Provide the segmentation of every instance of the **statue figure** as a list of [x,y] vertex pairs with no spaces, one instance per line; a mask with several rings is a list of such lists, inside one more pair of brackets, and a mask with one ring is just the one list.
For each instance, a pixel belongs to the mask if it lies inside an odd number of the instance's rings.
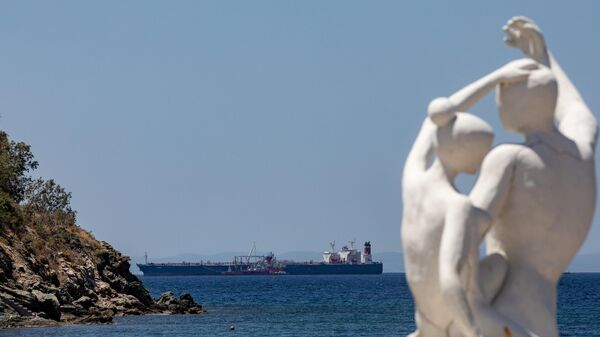
[[[546,48],[541,31],[531,19],[515,16],[503,29],[508,36],[506,43],[522,50],[529,58],[512,62],[469,85],[450,97],[436,99],[429,105],[429,129],[436,123],[438,129],[432,143],[439,149],[446,140],[451,145],[453,140],[438,136],[448,127],[459,122],[465,111],[493,88],[497,87],[497,105],[503,125],[507,130],[524,134],[525,142],[521,144],[503,144],[494,148],[485,156],[479,177],[467,201],[451,188],[444,188],[432,176],[437,163],[446,161],[446,156],[475,159],[479,153],[472,151],[467,155],[455,149],[444,154],[437,149],[437,161],[429,169],[423,159],[423,129],[407,159],[403,179],[404,209],[402,235],[404,247],[407,278],[416,302],[417,336],[543,336],[558,337],[556,318],[556,285],[561,275],[584,241],[592,221],[596,192],[594,153],[597,136],[597,122],[574,86]],[[478,247],[485,234],[488,256],[478,264]],[[452,131],[452,135],[458,137],[459,132]],[[452,174],[462,171],[453,168]],[[417,170],[427,172],[419,176]]]
[[[417,305],[416,316],[418,329],[412,336],[444,336],[453,335],[482,336],[467,302],[485,298],[487,304],[503,283],[505,270],[505,258],[496,254],[491,255],[482,262],[483,273],[489,281],[467,290],[475,295],[468,296],[462,290],[464,283],[479,283],[479,243],[491,224],[489,216],[483,211],[474,206],[467,196],[460,194],[454,187],[454,179],[458,173],[475,174],[489,150],[493,140],[493,131],[488,124],[476,116],[457,111],[467,111],[476,101],[476,96],[480,93],[477,89],[480,82],[461,90],[449,98],[439,98],[432,101],[428,108],[429,117],[425,120],[405,164],[403,179],[403,190],[404,208],[402,234],[407,279]],[[509,83],[524,79],[529,73],[521,67],[533,66],[534,60],[506,66],[489,75],[486,81],[493,83]],[[454,282],[460,287],[459,296],[451,296],[453,288],[448,285]],[[509,322],[498,316],[496,327],[512,326]],[[461,275],[448,269],[453,267],[453,263],[461,263]],[[515,336],[526,336],[525,331],[518,335],[519,328],[515,326]],[[434,152],[437,158],[431,165],[427,166]],[[456,310],[464,311],[461,315],[456,315]]]
[[[446,305],[440,282],[439,265],[440,248],[443,235],[447,234],[453,218],[470,216],[470,227],[485,232],[490,223],[485,214],[474,207],[468,198],[454,189],[454,178],[459,173],[475,173],[492,145],[493,135],[491,127],[481,119],[465,113],[459,113],[438,128],[429,118],[425,120],[405,164],[403,179],[403,189],[404,209],[402,229],[402,237],[407,280],[414,297],[416,309],[415,316],[418,330],[410,337],[445,337],[455,318],[450,305]],[[437,157],[431,166],[426,167],[434,151]],[[478,256],[476,252],[471,260],[478,261]],[[436,104],[435,99],[430,105],[430,111]],[[474,240],[474,247],[480,241],[479,237]],[[477,329],[472,321],[472,330]]]

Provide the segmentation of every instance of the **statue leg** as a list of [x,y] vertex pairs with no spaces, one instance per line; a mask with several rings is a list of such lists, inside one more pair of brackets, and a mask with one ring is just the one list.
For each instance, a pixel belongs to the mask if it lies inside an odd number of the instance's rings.
[[501,289],[508,271],[508,261],[504,256],[498,253],[492,253],[481,260],[479,264],[479,281],[483,295],[487,302],[491,304]]

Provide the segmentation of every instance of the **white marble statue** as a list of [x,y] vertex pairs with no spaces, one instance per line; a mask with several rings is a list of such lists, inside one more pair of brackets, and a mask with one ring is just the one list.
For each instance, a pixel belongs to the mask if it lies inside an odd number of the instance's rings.
[[[598,124],[576,89],[546,48],[541,32],[534,22],[524,17],[517,17],[510,20],[504,30],[508,36],[506,43],[522,50],[529,58],[512,62],[462,89],[451,97],[434,99],[428,108],[430,121],[426,121],[407,159],[403,179],[404,209],[402,231],[407,277],[416,305],[417,336],[523,336],[558,337],[556,318],[556,287],[558,280],[585,239],[593,217],[596,192],[594,153]],[[453,177],[460,172],[474,173],[491,142],[491,131],[482,121],[459,111],[465,111],[493,88],[497,88],[497,105],[503,125],[507,130],[523,134],[526,140],[521,144],[504,144],[496,147],[485,156],[479,177],[469,197],[462,196],[452,186]],[[488,256],[479,263],[478,248],[485,234]],[[436,151],[437,160],[428,168],[428,155]]]
[[[478,245],[492,222],[485,212],[474,207],[468,197],[457,192],[453,185],[455,176],[460,173],[475,174],[490,149],[493,138],[492,128],[478,117],[456,111],[469,109],[479,96],[479,82],[458,92],[449,98],[439,98],[432,101],[428,109],[429,117],[425,121],[405,164],[403,184],[404,211],[402,233],[407,278],[417,306],[416,318],[419,330],[413,336],[461,336],[464,330],[465,336],[481,336],[468,302],[474,302],[480,299],[487,305],[503,281],[506,268],[505,259],[496,254],[489,256],[482,264],[486,281],[481,287],[475,286],[468,288],[472,296],[467,296],[463,284],[479,282],[478,272],[479,264]],[[510,64],[489,75],[488,80],[495,83],[508,83],[520,80],[528,76],[528,71],[520,68],[533,66],[535,61],[524,61]],[[512,326],[510,322],[497,315],[495,321],[496,327]],[[436,159],[431,166],[427,165],[435,151]],[[454,281],[458,285],[459,293],[450,286]],[[483,305],[479,311],[488,309]],[[515,333],[519,331],[518,327],[514,327]]]
[[[460,113],[447,124],[438,128],[431,120],[425,120],[413,147],[406,161],[403,178],[403,187],[404,209],[402,231],[406,276],[415,301],[416,309],[415,317],[418,329],[412,336],[446,336],[453,324],[454,318],[451,306],[446,304],[440,283],[439,267],[440,247],[443,235],[446,234],[451,218],[472,215],[472,228],[481,228],[482,233],[486,230],[490,222],[483,213],[474,208],[467,197],[457,192],[453,185],[455,176],[461,172],[474,173],[489,150],[493,139],[492,129],[485,122],[468,114]],[[434,151],[438,157],[429,168],[427,164]],[[476,252],[472,259],[479,260]],[[435,107],[436,100],[429,105]],[[473,246],[480,241],[477,237]],[[472,329],[477,330],[473,323]]]

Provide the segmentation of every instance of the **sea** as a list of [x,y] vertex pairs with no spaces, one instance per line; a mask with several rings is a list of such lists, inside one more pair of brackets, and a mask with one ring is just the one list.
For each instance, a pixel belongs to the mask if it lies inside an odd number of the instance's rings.
[[[215,336],[259,336],[354,337],[405,336],[414,330],[413,302],[403,274],[386,274],[381,275],[297,276],[286,275],[268,276],[227,276],[141,277],[144,283],[155,298],[169,289],[175,293],[188,292],[209,311],[200,315],[159,315],[119,317],[111,325],[91,325],[0,330],[0,336],[55,337],[71,336],[76,337]],[[559,285],[558,310],[558,319],[561,336],[600,336],[600,273],[570,273],[563,275]]]

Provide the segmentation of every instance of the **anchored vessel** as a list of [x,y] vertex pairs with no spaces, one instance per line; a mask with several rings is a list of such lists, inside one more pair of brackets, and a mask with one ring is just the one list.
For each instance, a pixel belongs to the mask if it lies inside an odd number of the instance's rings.
[[354,242],[350,241],[350,247],[344,245],[339,252],[335,252],[335,242],[330,243],[331,250],[323,252],[323,261],[305,261],[277,260],[272,252],[266,255],[256,255],[255,245],[247,256],[235,256],[233,262],[189,262],[167,263],[148,263],[146,258],[145,264],[136,264],[146,276],[170,276],[193,275],[281,275],[285,274],[294,275],[346,274],[381,274],[383,270],[383,262],[373,262],[371,252],[371,245],[369,241],[365,242],[362,252],[354,248]]

